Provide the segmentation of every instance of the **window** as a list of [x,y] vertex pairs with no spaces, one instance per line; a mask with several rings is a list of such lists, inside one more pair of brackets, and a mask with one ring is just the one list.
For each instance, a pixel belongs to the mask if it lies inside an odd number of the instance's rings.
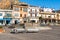
[[22,14],[20,14],[20,17],[22,17]]
[[14,11],[19,11],[19,8],[14,7]]
[[30,11],[32,12],[32,8]]
[[26,14],[24,14],[24,17],[26,17]]
[[0,23],[3,24],[3,20],[0,20]]
[[51,18],[51,16],[48,16],[48,18]]
[[16,12],[14,16],[19,16],[18,12],[17,14]]
[[9,14],[6,14],[5,17],[11,17],[13,15]]
[[23,11],[26,12],[27,12],[27,8],[23,8]]
[[29,13],[32,13],[32,9],[30,9]]
[[11,14],[5,14],[9,17],[11,17]]
[[30,14],[31,16],[32,18],[32,14]]
[[20,9],[22,12],[22,7]]
[[0,13],[0,16],[2,16],[2,13]]

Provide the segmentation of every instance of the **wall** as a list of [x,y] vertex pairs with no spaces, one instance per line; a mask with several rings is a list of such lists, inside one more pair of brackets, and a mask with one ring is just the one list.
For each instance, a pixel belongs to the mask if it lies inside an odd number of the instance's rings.
[[[31,16],[30,13],[31,9],[33,11],[31,12],[33,17],[34,15],[35,17],[35,10],[37,12],[37,16],[39,16],[39,8],[37,7],[29,7],[28,10],[28,16]],[[33,13],[34,13],[34,14],[33,15]]]

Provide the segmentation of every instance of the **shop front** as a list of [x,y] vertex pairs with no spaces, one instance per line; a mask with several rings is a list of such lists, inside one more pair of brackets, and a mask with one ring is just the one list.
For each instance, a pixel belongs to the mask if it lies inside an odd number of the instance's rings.
[[4,23],[4,22],[3,18],[0,18],[0,25],[3,25]]
[[13,22],[14,20],[14,24],[16,24],[20,23],[20,19],[18,18],[14,18]]
[[12,19],[13,18],[4,18],[5,24],[10,24]]

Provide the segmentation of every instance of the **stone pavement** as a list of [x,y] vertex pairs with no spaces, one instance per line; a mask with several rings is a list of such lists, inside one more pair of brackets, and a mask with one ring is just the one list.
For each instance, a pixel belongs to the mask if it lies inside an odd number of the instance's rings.
[[21,33],[17,34],[5,33],[0,34],[0,40],[60,40],[60,26],[49,26],[53,29],[51,30],[42,30],[37,33]]

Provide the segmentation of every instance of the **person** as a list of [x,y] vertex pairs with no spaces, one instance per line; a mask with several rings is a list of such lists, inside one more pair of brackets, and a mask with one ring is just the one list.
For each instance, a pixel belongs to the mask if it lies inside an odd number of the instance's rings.
[[25,24],[23,24],[23,28],[25,29]]

